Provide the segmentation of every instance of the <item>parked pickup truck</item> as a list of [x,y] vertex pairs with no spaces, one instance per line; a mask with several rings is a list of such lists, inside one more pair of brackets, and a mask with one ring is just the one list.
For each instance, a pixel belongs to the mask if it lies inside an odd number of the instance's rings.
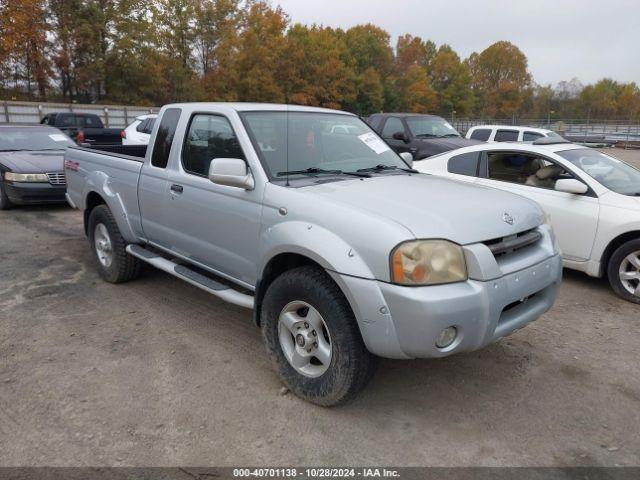
[[65,155],[69,204],[84,211],[84,223],[100,276],[114,284],[136,278],[143,261],[236,305],[252,308],[254,321],[261,327],[268,354],[285,385],[298,396],[323,406],[346,401],[362,389],[374,372],[377,356],[399,359],[438,357],[477,349],[508,335],[539,317],[553,305],[561,278],[561,260],[553,233],[539,207],[529,199],[497,190],[416,173],[407,154],[399,156],[358,117],[340,111],[285,105],[198,103],[169,105],[161,108],[145,158],[72,146]]
[[70,112],[63,112],[61,113],[50,113],[45,115],[40,123],[44,125],[54,126],[65,133],[73,139],[76,143],[81,144],[85,143],[93,145],[111,145],[122,144],[123,129],[117,128],[105,128],[103,123],[98,115],[93,114]]

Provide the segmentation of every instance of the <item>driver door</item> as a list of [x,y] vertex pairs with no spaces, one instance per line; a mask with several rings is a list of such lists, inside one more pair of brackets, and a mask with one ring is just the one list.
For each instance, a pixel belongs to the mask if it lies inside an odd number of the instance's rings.
[[[553,228],[561,248],[564,258],[574,261],[587,261],[590,257],[597,230],[599,211],[599,201],[597,196],[590,192],[580,195],[557,191],[554,189],[555,179],[549,178],[542,180],[536,178],[537,171],[549,165],[557,165],[553,161],[536,155],[519,152],[497,151],[489,151],[484,154],[481,166],[480,177],[476,183],[519,194],[536,201],[550,217]],[[570,174],[558,165],[563,172],[560,178],[573,178]]]

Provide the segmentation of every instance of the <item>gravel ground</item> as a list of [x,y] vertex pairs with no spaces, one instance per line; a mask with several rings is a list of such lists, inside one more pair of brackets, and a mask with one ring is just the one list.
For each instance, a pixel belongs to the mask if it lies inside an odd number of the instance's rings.
[[[0,213],[0,241],[3,248],[0,267],[0,466],[33,465],[82,466],[93,465],[354,465],[511,466],[640,465],[640,371],[637,364],[640,339],[640,307],[616,298],[605,282],[567,271],[556,306],[548,314],[516,334],[480,351],[439,360],[383,361],[372,383],[355,402],[331,410],[312,406],[289,394],[281,396],[281,385],[269,366],[259,332],[252,324],[249,311],[222,302],[189,285],[150,267],[139,280],[118,286],[102,282],[97,276],[83,231],[80,213],[64,207],[19,209]],[[631,152],[615,151],[625,158]]]

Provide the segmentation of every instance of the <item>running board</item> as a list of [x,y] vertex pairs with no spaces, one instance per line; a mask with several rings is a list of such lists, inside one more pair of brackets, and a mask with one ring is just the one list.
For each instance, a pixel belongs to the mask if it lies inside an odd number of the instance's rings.
[[143,261],[180,279],[212,294],[227,302],[243,307],[252,309],[254,305],[254,297],[237,291],[228,286],[218,282],[213,279],[199,273],[186,266],[178,264],[161,256],[154,252],[146,249],[139,245],[131,244],[126,247],[126,251],[131,255]]

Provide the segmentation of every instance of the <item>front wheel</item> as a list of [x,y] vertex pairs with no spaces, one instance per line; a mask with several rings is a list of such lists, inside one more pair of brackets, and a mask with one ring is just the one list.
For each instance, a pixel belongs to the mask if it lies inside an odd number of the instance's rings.
[[362,390],[375,372],[378,359],[367,350],[361,337],[355,317],[346,299],[336,284],[320,267],[304,266],[287,271],[273,281],[265,295],[261,311],[262,329],[268,353],[284,384],[294,393],[303,399],[322,406],[332,406],[349,400]]
[[610,258],[608,265],[608,276],[611,286],[616,294],[627,301],[640,304],[640,239],[636,239],[627,242],[617,248]]
[[140,260],[126,253],[126,243],[121,234],[110,210],[106,205],[99,205],[91,211],[88,222],[88,229],[89,239],[100,276],[109,283],[120,283],[133,279],[139,275],[140,267]]
[[[13,208],[13,204],[9,199],[6,193],[5,188],[5,187],[1,178],[0,179],[0,210],[7,210]],[[1,171],[0,174],[1,176]]]

